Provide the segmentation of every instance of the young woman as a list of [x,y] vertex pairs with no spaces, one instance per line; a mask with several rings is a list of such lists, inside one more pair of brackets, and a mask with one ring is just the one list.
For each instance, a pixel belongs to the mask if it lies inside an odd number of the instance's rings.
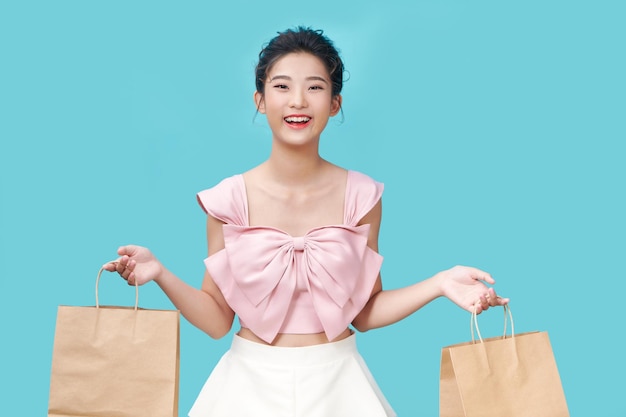
[[208,254],[202,289],[193,288],[167,270],[146,248],[131,245],[118,248],[119,260],[104,267],[117,272],[132,285],[155,280],[187,320],[215,339],[229,334],[236,314],[241,326],[231,345],[210,376],[189,413],[190,417],[260,416],[318,417],[341,416],[376,417],[395,416],[357,351],[354,328],[360,331],[386,326],[401,320],[442,295],[470,312],[508,303],[485,284],[495,283],[490,274],[474,268],[457,266],[403,289],[382,290],[378,244],[383,185],[364,174],[337,166],[321,158],[319,151],[320,138],[330,118],[340,113],[342,102],[343,63],[331,41],[321,32],[302,27],[280,33],[262,49],[256,71],[255,105],[265,115],[272,132],[272,148],[268,160],[244,173],[227,178],[213,187],[198,193],[198,201],[207,215]]

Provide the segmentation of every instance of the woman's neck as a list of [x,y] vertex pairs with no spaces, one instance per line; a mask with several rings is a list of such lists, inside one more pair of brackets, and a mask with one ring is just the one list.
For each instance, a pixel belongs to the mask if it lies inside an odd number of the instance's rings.
[[330,164],[326,160],[322,159],[317,151],[306,153],[300,151],[294,152],[284,150],[280,151],[273,150],[267,161],[263,164],[265,172],[269,179],[277,183],[287,186],[302,186],[313,185],[319,181],[321,175]]

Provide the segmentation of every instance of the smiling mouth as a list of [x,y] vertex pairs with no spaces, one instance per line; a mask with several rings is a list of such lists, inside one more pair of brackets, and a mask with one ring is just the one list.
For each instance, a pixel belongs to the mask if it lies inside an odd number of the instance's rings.
[[304,116],[291,116],[284,118],[285,122],[289,124],[296,125],[302,125],[308,123],[311,119],[310,117]]

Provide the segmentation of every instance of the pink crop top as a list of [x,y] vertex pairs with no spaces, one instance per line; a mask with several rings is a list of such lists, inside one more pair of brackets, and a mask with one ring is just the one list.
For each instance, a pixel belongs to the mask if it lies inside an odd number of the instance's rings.
[[384,185],[357,171],[348,171],[344,209],[343,224],[315,227],[302,236],[294,237],[276,228],[249,225],[246,189],[242,174],[228,177],[212,188],[199,192],[197,198],[206,213],[225,223],[223,227],[225,248],[205,259],[206,268],[231,308],[239,317],[241,326],[248,328],[265,341],[271,343],[279,332],[300,334],[325,332],[329,340],[335,339],[348,326],[368,301],[382,263],[382,256],[367,246],[370,224],[356,226],[381,198]]

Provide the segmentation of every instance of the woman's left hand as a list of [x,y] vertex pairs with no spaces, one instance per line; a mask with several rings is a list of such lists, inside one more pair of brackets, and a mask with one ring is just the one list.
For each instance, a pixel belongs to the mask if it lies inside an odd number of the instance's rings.
[[509,302],[509,298],[503,298],[498,296],[493,288],[488,287],[486,284],[494,285],[495,281],[490,274],[476,268],[461,266],[456,266],[448,270],[436,274],[441,281],[441,289],[444,295],[460,307],[470,312],[476,311],[476,315],[491,307],[504,305]]

